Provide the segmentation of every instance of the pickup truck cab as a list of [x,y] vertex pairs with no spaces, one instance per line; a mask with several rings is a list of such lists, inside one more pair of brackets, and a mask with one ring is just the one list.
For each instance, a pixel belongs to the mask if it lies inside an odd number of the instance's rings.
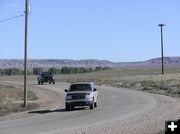
[[71,84],[68,90],[66,88],[65,91],[66,92],[65,105],[66,111],[68,111],[72,110],[77,106],[89,106],[91,110],[92,109],[95,107],[97,107],[98,93],[97,89],[94,83],[92,82],[76,82]]

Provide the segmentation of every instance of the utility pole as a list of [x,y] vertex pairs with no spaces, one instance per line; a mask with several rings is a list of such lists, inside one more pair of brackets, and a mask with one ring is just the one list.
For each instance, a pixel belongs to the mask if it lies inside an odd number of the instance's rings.
[[163,26],[164,26],[166,25],[162,23],[157,26],[160,26],[161,30],[161,56],[162,70],[162,76],[164,73],[164,56],[163,52],[164,54],[163,49]]
[[28,32],[28,22],[29,8],[29,0],[25,0],[25,33],[24,48],[24,107],[27,108],[27,46],[28,40],[27,42]]

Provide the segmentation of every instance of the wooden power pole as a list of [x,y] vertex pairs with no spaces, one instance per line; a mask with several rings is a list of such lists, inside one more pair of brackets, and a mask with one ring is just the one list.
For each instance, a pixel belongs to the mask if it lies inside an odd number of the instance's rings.
[[28,35],[28,22],[29,8],[29,0],[25,0],[25,32],[24,47],[24,107],[27,108],[27,49],[28,39],[27,41]]
[[165,24],[161,23],[162,24],[157,25],[161,27],[161,56],[162,70],[162,76],[164,73],[164,56],[163,52],[164,54],[163,49],[163,26],[165,26]]

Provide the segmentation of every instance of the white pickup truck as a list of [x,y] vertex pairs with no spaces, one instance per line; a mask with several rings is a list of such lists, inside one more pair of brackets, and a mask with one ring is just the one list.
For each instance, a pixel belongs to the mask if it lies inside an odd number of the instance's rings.
[[92,82],[78,82],[71,84],[72,85],[68,88],[70,89],[65,89],[66,95],[65,101],[65,105],[66,111],[68,111],[72,110],[77,106],[89,106],[91,110],[92,109],[95,107],[97,107],[98,93],[97,89],[94,83]]

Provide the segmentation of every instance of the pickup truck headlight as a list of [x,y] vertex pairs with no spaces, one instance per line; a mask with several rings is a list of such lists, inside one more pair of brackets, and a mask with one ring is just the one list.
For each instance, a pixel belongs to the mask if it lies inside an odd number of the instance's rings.
[[85,98],[87,99],[91,99],[91,94],[86,94]]
[[72,98],[72,96],[71,95],[67,95],[66,98],[66,100],[71,100]]

